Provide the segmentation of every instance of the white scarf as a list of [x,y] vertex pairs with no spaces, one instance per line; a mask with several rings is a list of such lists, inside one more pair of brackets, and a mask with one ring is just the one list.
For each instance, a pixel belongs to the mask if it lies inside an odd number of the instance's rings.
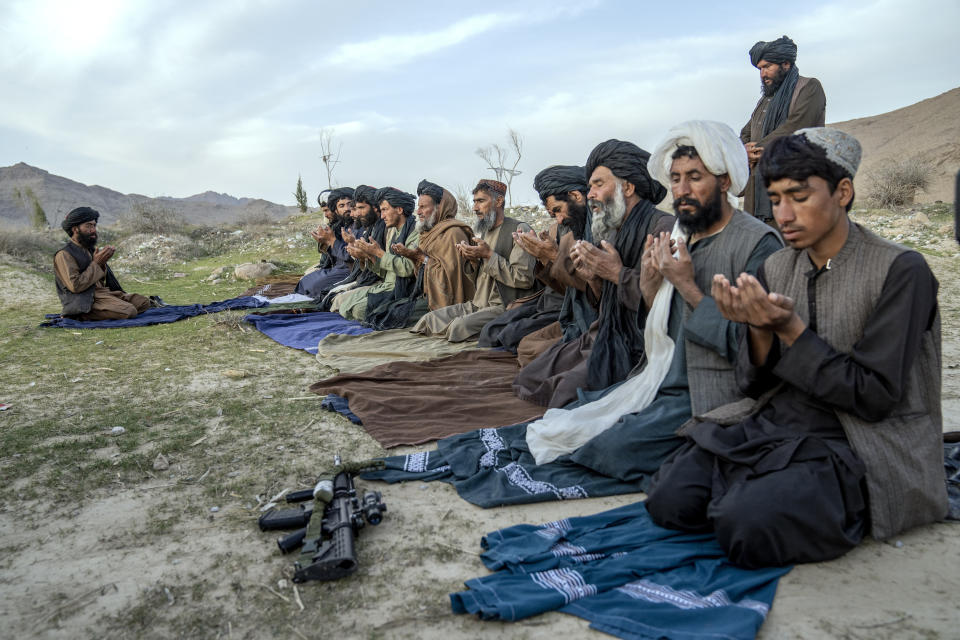
[[[549,409],[541,419],[527,425],[526,442],[537,464],[545,464],[553,461],[559,456],[570,453],[615,424],[621,416],[641,411],[651,403],[664,379],[671,363],[675,346],[667,331],[674,286],[665,277],[658,290],[644,328],[644,346],[647,364],[639,374],[627,380],[612,392],[597,400],[569,410],[560,408]],[[687,238],[676,223],[671,234],[672,239]]]

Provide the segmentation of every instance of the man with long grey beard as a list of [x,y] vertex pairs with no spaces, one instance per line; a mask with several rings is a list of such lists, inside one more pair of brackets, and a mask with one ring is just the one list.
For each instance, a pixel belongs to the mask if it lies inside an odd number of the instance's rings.
[[457,249],[460,255],[478,265],[479,271],[476,281],[476,291],[472,300],[434,310],[421,318],[411,331],[428,335],[442,335],[452,342],[462,342],[477,336],[485,324],[505,311],[507,305],[530,292],[536,281],[534,277],[536,259],[515,243],[513,233],[530,231],[529,225],[504,215],[504,201],[507,186],[501,182],[483,179],[473,189],[475,221],[475,244],[459,243]]
[[558,257],[551,267],[550,275],[559,282],[585,292],[599,310],[598,318],[580,338],[554,345],[520,371],[513,382],[514,392],[519,398],[552,408],[561,407],[578,398],[578,388],[586,391],[601,390],[623,380],[643,359],[643,334],[636,317],[642,301],[640,284],[641,260],[646,236],[672,229],[673,218],[655,207],[666,195],[666,188],[650,176],[647,169],[648,153],[632,143],[613,139],[600,144],[590,153],[586,167],[589,185],[588,203],[592,213],[591,228],[595,244],[581,240],[559,248]]

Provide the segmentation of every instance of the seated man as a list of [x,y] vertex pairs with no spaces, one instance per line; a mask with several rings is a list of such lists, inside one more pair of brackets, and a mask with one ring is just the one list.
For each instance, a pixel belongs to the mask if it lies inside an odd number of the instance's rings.
[[[637,314],[641,299],[639,285],[640,266],[646,235],[672,229],[673,218],[654,207],[666,196],[666,189],[649,175],[647,168],[648,153],[631,142],[609,140],[592,149],[586,165],[589,186],[588,203],[592,211],[591,228],[593,242],[576,241],[568,234],[555,253],[549,275],[557,281],[583,292],[598,310],[598,319],[589,326],[589,330],[573,339],[553,345],[522,369],[513,382],[513,390],[519,398],[550,407],[561,407],[577,399],[577,389],[601,390],[625,379],[628,373],[643,360],[642,324],[638,324]],[[538,240],[527,233],[529,244]]]
[[534,286],[534,258],[514,243],[513,231],[527,231],[531,228],[523,222],[504,216],[504,199],[507,186],[497,181],[482,179],[473,190],[474,212],[477,217],[475,245],[463,243],[457,245],[459,253],[469,260],[480,263],[476,294],[471,301],[441,308],[423,316],[411,331],[428,335],[443,335],[451,342],[461,342],[475,337],[486,323],[504,312],[506,305],[525,294]]
[[517,353],[521,341],[529,335],[557,322],[564,304],[567,287],[549,277],[552,261],[556,259],[557,245],[570,232],[575,239],[582,239],[587,217],[587,187],[584,167],[575,166],[558,166],[547,167],[534,177],[534,187],[554,221],[550,229],[539,237],[534,234],[516,234],[515,240],[523,249],[538,259],[537,277],[547,286],[522,302],[517,301],[516,305],[485,325],[480,335],[479,347],[502,347]]
[[347,276],[334,285],[319,304],[320,309],[327,311],[337,311],[344,292],[373,285],[382,279],[368,268],[368,260],[360,251],[356,243],[358,239],[375,238],[379,244],[385,241],[385,223],[380,217],[379,205],[376,201],[376,189],[367,185],[359,185],[355,190],[352,210],[353,226],[342,229],[341,235],[346,245],[346,251],[353,261],[351,270]]
[[847,218],[854,196],[853,178],[860,161],[860,145],[853,137],[834,129],[808,128],[770,143],[759,163],[777,224],[789,246],[766,260],[758,276],[715,277],[711,290],[723,316],[747,325],[737,369],[741,389],[760,400],[727,405],[698,418],[681,432],[688,440],[676,456],[662,466],[653,482],[646,505],[654,521],[665,527],[689,531],[714,531],[732,562],[751,567],[822,561],[840,556],[858,544],[868,531],[877,539],[886,539],[912,527],[941,519],[947,512],[942,453],[938,284],[921,254],[880,238]]
[[55,254],[54,267],[57,292],[63,307],[62,314],[68,317],[89,321],[133,318],[153,305],[148,297],[133,293],[125,293],[107,263],[116,250],[112,245],[97,249],[97,223],[100,213],[90,207],[79,207],[71,211],[64,219],[62,227],[71,240]]
[[[363,320],[366,315],[369,301],[385,300],[398,285],[404,290],[411,289],[415,278],[415,266],[412,260],[393,253],[392,249],[384,249],[374,238],[358,238],[354,244],[355,251],[367,261],[367,268],[381,278],[380,282],[344,293],[339,305],[339,313],[346,319]],[[409,249],[417,246],[418,238],[413,211],[415,200],[413,195],[391,187],[384,187],[376,191],[374,197],[387,230],[384,243],[387,248],[397,243]]]
[[453,195],[438,185],[423,179],[418,185],[417,228],[419,235],[419,246],[405,246],[397,242],[391,245],[392,254],[412,260],[418,276],[412,284],[394,287],[392,295],[375,305],[369,305],[364,323],[376,329],[388,329],[404,327],[417,321],[428,311],[469,301],[475,294],[476,266],[457,251],[457,245],[461,242],[471,243],[472,231],[468,225],[456,218],[457,202]]
[[347,277],[352,267],[353,259],[346,251],[347,243],[343,240],[342,232],[353,224],[352,214],[354,207],[354,190],[350,188],[339,188],[331,191],[327,200],[322,200],[322,194],[317,198],[323,209],[327,225],[320,225],[310,234],[317,242],[317,249],[321,256],[319,261],[315,266],[308,269],[298,283],[294,292],[320,299],[337,283]]

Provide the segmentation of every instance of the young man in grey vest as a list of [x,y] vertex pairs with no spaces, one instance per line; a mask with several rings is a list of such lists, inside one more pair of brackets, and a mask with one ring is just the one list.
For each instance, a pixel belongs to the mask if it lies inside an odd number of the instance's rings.
[[505,216],[504,203],[507,186],[501,182],[482,179],[473,190],[476,235],[474,245],[463,243],[456,245],[461,256],[479,264],[474,300],[441,308],[424,315],[413,328],[413,332],[429,335],[442,335],[452,342],[462,342],[476,337],[486,323],[503,313],[511,302],[530,293],[536,282],[535,277],[536,258],[523,250],[514,240],[514,232],[525,232],[531,230],[527,224]]
[[63,306],[62,315],[88,321],[133,318],[153,305],[147,296],[124,292],[107,263],[114,253],[114,247],[108,246],[97,249],[97,223],[100,213],[90,207],[80,207],[71,211],[64,219],[62,227],[71,240],[55,254],[54,267],[57,292]]
[[854,197],[853,178],[860,161],[860,145],[854,138],[835,129],[811,128],[773,142],[763,155],[761,166],[777,222],[789,247],[767,259],[757,277],[741,274],[734,283],[716,275],[712,289],[718,308],[727,319],[748,325],[737,368],[739,385],[752,399],[728,405],[696,418],[681,431],[689,441],[655,476],[646,506],[661,526],[689,531],[714,531],[733,562],[751,567],[829,560],[847,552],[868,533],[883,540],[909,528],[941,519],[948,511],[942,460],[938,283],[920,254],[882,239],[847,218]]

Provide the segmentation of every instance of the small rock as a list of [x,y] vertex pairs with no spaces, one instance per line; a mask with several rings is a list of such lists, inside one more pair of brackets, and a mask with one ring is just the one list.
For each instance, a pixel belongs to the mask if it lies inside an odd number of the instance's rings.
[[217,506],[213,506],[215,507],[211,507],[210,510],[211,513],[215,513],[219,512],[220,508]]
[[169,462],[165,456],[161,453],[158,453],[153,463],[153,469],[159,471],[165,470],[169,468]]
[[274,264],[267,262],[259,263],[247,263],[239,265],[234,269],[234,274],[238,279],[253,280],[270,275],[276,268]]
[[928,216],[921,212],[919,212],[914,215],[916,221],[921,223],[925,225],[930,224],[930,220]]
[[897,540],[895,544],[895,547],[898,548],[902,548],[904,545],[903,541]]
[[185,273],[180,272],[176,272],[172,274],[173,279],[174,278],[182,278],[187,276],[187,274]]
[[120,435],[124,433],[125,433],[125,428],[121,426],[113,426],[110,431],[112,435]]
[[277,581],[277,586],[279,590],[285,590],[288,586],[288,581],[285,579],[281,579]]
[[227,477],[233,478],[239,476],[241,473],[241,471],[237,470],[233,471],[232,471],[227,474]]
[[247,377],[248,373],[244,370],[236,369],[227,369],[222,372],[224,376],[233,379],[241,379]]

